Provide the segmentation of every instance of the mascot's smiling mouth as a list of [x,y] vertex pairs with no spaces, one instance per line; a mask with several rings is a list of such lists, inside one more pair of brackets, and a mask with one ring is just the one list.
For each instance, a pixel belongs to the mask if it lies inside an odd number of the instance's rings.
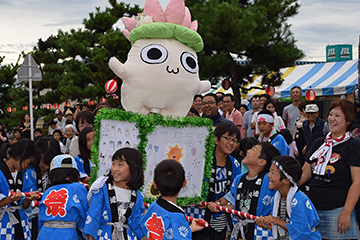
[[169,67],[168,65],[166,68],[166,69],[168,73],[178,74],[179,72],[179,68],[176,68],[177,71],[175,72],[173,68],[170,72]]

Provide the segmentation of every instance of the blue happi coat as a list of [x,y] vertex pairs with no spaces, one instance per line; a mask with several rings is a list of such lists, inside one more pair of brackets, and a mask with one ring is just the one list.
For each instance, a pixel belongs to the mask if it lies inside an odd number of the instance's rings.
[[[291,213],[288,212],[289,218],[286,224],[286,227],[288,231],[289,239],[306,240],[304,239],[313,240],[321,240],[321,234],[316,230],[316,226],[318,226],[320,222],[319,217],[314,206],[308,197],[301,191],[297,191],[293,197],[290,204],[287,204],[287,209],[291,209]],[[274,227],[273,231],[276,231],[277,228]],[[273,216],[276,216],[273,209]]]
[[[39,231],[38,240],[46,240],[50,239],[54,240],[73,239],[81,239],[81,232],[84,228],[87,210],[88,210],[87,195],[87,190],[83,185],[77,182],[72,183],[68,183],[55,185],[46,190],[39,205]],[[55,221],[76,222],[76,228],[53,228],[45,227],[44,223],[48,221]]]
[[161,198],[151,204],[146,214],[142,217],[141,222],[141,228],[145,235],[149,239],[157,239],[170,240],[177,239],[175,240],[186,239],[191,240],[192,233],[188,223],[184,216],[184,212],[175,205]]
[[[84,165],[84,160],[79,156],[78,155],[75,159],[77,166],[80,176],[80,179],[87,177],[91,177],[86,173]],[[91,174],[92,167],[91,162],[90,160],[86,160],[89,161],[90,172]]]
[[[91,188],[95,187],[99,190],[95,191],[91,191],[94,189],[90,189],[89,194],[91,194],[91,199],[89,203],[89,209],[83,233],[85,235],[90,235],[94,237],[94,239],[103,239],[101,240],[111,239],[112,233],[112,226],[106,224],[112,222],[112,218],[109,199],[108,191],[108,187],[106,181],[108,177],[102,176],[97,179],[92,185]],[[129,228],[124,228],[127,233],[128,239],[141,239],[144,235],[140,227],[140,218],[143,213],[145,209],[143,200],[143,196],[139,190],[137,190],[137,194],[136,201],[131,214],[127,219]]]
[[[266,173],[263,179],[260,190],[257,207],[256,209],[256,213],[249,213],[257,216],[263,215],[261,216],[267,216],[271,214],[272,208],[272,201],[275,194],[277,190],[270,190],[268,186],[269,186],[269,182],[268,173]],[[237,189],[242,176],[246,173],[242,173],[236,177],[231,186],[230,192],[223,197],[233,205],[235,210],[240,210],[236,208],[236,203]],[[272,239],[271,236],[272,236],[271,231],[260,227],[255,224],[254,235],[255,240],[261,239],[265,240]]]
[[[15,225],[11,224],[9,217],[9,213],[5,212],[0,222],[1,226],[1,232],[0,239],[3,240],[14,239],[15,229]],[[24,234],[24,240],[31,240],[31,233],[27,216],[23,208],[16,211],[18,211],[21,219],[21,223]],[[8,193],[10,189],[6,178],[2,171],[0,171],[0,201],[5,198],[8,197]],[[22,192],[28,192],[36,190],[32,183],[29,179],[29,175],[23,170],[22,176],[22,180],[23,184],[22,188]],[[9,203],[8,205],[1,207],[1,210],[12,206]],[[22,197],[18,205],[22,205],[24,197]]]

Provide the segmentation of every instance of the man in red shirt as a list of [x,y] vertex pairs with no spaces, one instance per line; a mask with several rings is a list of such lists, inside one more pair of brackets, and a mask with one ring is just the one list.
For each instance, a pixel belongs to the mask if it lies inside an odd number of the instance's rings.
[[241,138],[243,138],[243,118],[241,113],[237,110],[234,107],[235,102],[234,97],[232,94],[225,94],[223,98],[223,101],[227,111],[225,116],[226,118],[227,119],[233,122],[238,128],[240,132]]

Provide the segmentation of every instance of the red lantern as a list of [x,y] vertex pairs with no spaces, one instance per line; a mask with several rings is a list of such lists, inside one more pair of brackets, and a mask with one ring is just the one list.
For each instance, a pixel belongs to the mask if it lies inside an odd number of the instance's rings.
[[118,86],[117,83],[117,81],[113,79],[112,79],[108,81],[107,81],[105,85],[105,89],[107,93],[112,93],[116,91]]
[[12,108],[12,112],[15,112],[17,109],[16,108]]
[[226,90],[228,90],[231,86],[231,81],[228,79],[224,79],[222,82],[222,87]]
[[114,100],[118,100],[120,98],[116,95],[114,96],[113,97]]
[[95,104],[95,101],[91,99],[89,101],[89,105],[92,106]]
[[59,104],[58,103],[54,103],[53,105],[55,109],[58,109],[59,108]]
[[266,86],[265,93],[271,97],[275,94],[275,87],[272,86],[268,86],[267,88]]
[[316,98],[316,94],[314,90],[312,89],[310,89],[306,91],[305,96],[307,100],[312,101]]
[[70,101],[65,101],[65,106],[68,107],[70,106]]
[[23,109],[24,111],[28,111],[28,107],[26,106],[24,106]]
[[35,107],[35,105],[32,105],[33,110]]
[[45,105],[47,106],[46,107],[47,109],[51,109],[52,107],[53,106],[49,103]]
[[12,109],[11,107],[8,107],[7,110],[9,113],[13,110]]
[[106,97],[105,99],[104,97],[100,99],[100,103],[106,103],[107,102]]

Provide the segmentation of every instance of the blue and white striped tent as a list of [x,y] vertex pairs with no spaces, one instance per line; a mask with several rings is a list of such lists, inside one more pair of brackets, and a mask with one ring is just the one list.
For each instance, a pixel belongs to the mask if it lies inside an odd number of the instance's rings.
[[[290,91],[293,86],[300,86],[303,90],[303,95],[308,89],[312,88],[316,92],[316,96],[326,96],[348,94],[353,92],[358,83],[358,60],[350,60],[352,61],[334,62],[322,63],[296,66],[280,69],[280,71],[284,80],[281,86],[275,87],[275,93],[274,98],[290,97]],[[264,90],[254,89],[245,94],[242,94],[242,99],[249,99],[256,94],[261,94],[265,92]],[[254,82],[245,86],[249,88],[253,86],[261,87],[261,76],[253,76]],[[217,88],[210,91],[211,92],[219,92],[232,93],[232,88],[226,90],[222,88],[220,83]]]

